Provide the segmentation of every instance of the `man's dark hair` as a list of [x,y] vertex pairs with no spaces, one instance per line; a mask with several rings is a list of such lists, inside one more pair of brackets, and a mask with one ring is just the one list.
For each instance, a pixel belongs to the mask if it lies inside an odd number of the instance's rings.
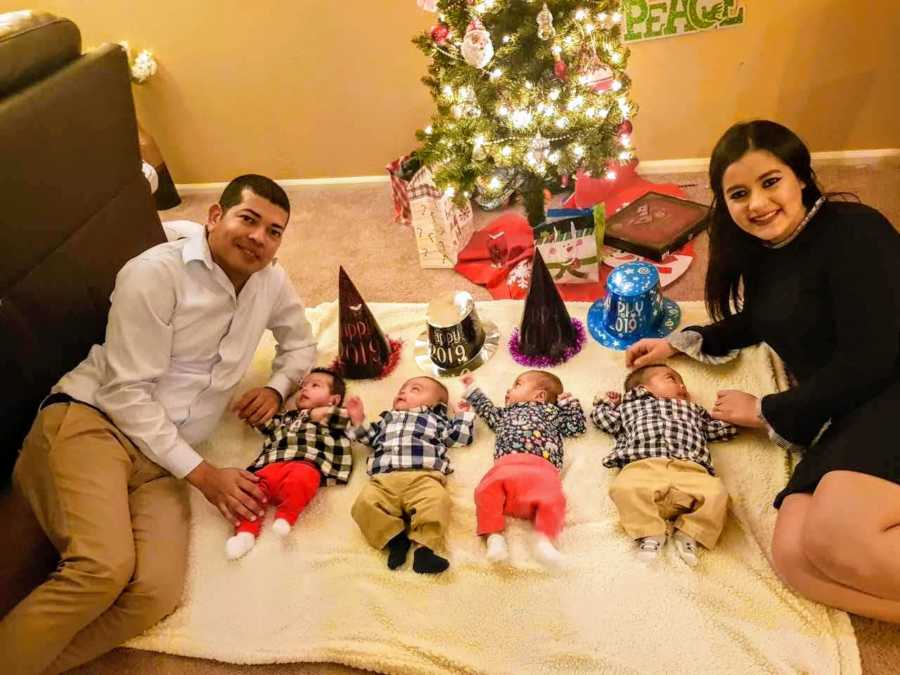
[[246,174],[234,178],[226,187],[220,197],[218,202],[224,212],[242,202],[242,193],[244,189],[248,189],[258,196],[281,208],[290,216],[290,204],[287,194],[276,182],[265,176],[254,174]]
[[649,371],[654,369],[661,368],[669,369],[670,367],[664,364],[653,364],[640,367],[632,371],[627,377],[624,384],[625,393],[639,385],[643,384],[647,379]]
[[314,374],[318,373],[327,375],[331,377],[330,393],[333,395],[339,395],[340,399],[338,405],[343,403],[346,390],[346,384],[343,378],[336,372],[328,368],[321,367],[317,367],[310,370],[309,374]]

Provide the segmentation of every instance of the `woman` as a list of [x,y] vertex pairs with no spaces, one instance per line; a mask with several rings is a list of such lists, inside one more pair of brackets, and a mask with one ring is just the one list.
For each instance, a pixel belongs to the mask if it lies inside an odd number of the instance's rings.
[[809,151],[794,133],[773,121],[756,121],[732,126],[717,143],[710,162],[710,181],[714,194],[710,223],[710,259],[706,282],[706,304],[716,324],[688,328],[665,339],[642,339],[625,354],[629,368],[660,362],[679,352],[710,364],[731,360],[740,348],[766,341],[780,356],[797,383],[790,390],[761,398],[739,391],[720,391],[712,415],[743,427],[767,429],[772,439],[783,446],[801,446],[805,452],[784,490],[774,499],[778,513],[772,548],[774,568],[787,584],[810,599],[864,616],[900,623],[900,312],[900,236],[880,213],[863,204],[835,201],[820,192],[811,168]]

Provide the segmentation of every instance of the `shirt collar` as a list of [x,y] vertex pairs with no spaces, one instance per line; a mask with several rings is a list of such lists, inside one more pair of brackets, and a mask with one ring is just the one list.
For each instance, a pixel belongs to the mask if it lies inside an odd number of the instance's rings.
[[206,227],[188,238],[182,252],[183,261],[187,264],[193,261],[201,261],[208,269],[213,270],[213,261],[206,237]]
[[417,414],[430,412],[445,416],[448,416],[448,409],[447,405],[441,402],[431,407],[423,405],[404,411],[399,411]]

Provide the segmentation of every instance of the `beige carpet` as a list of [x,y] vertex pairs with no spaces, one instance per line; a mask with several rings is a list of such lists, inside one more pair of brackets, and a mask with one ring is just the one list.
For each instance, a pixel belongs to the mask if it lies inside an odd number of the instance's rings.
[[[477,298],[486,299],[489,294],[449,271],[420,271],[410,230],[392,223],[389,187],[385,184],[290,188],[294,214],[279,256],[309,306],[335,298],[338,263],[344,265],[365,297],[371,301],[427,301],[443,288],[470,289]],[[250,670],[257,674],[317,673],[350,673],[352,669],[332,665],[288,664],[247,667],[125,649],[119,649],[78,671],[82,673],[195,673],[199,675],[233,674]],[[820,167],[819,178],[826,189],[854,191],[866,203],[878,208],[900,229],[900,169],[893,167]],[[853,616],[864,673],[868,675],[894,675],[900,662],[900,627]],[[707,245],[705,234],[697,239],[698,258],[687,274],[666,290],[666,295],[678,300],[702,299]],[[192,193],[177,208],[161,213],[163,219],[204,219],[207,206],[218,196],[213,193]],[[680,174],[669,176],[650,176],[651,180],[676,182],[684,186],[689,198],[708,202],[710,194],[704,174]],[[486,224],[498,214],[475,211],[479,224]]]

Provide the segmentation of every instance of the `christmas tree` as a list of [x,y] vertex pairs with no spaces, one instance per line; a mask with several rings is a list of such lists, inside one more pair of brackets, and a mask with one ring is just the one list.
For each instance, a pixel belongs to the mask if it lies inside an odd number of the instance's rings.
[[613,179],[618,163],[632,159],[630,119],[637,110],[629,98],[630,81],[625,73],[629,52],[622,42],[623,17],[619,0],[420,0],[420,5],[438,12],[438,24],[413,40],[432,60],[424,83],[430,88],[437,109],[429,125],[416,133],[423,144],[418,157],[433,170],[437,187],[452,197],[466,198],[476,193],[482,203],[496,200],[515,186],[523,196],[532,227],[544,220],[543,189],[581,171]]

